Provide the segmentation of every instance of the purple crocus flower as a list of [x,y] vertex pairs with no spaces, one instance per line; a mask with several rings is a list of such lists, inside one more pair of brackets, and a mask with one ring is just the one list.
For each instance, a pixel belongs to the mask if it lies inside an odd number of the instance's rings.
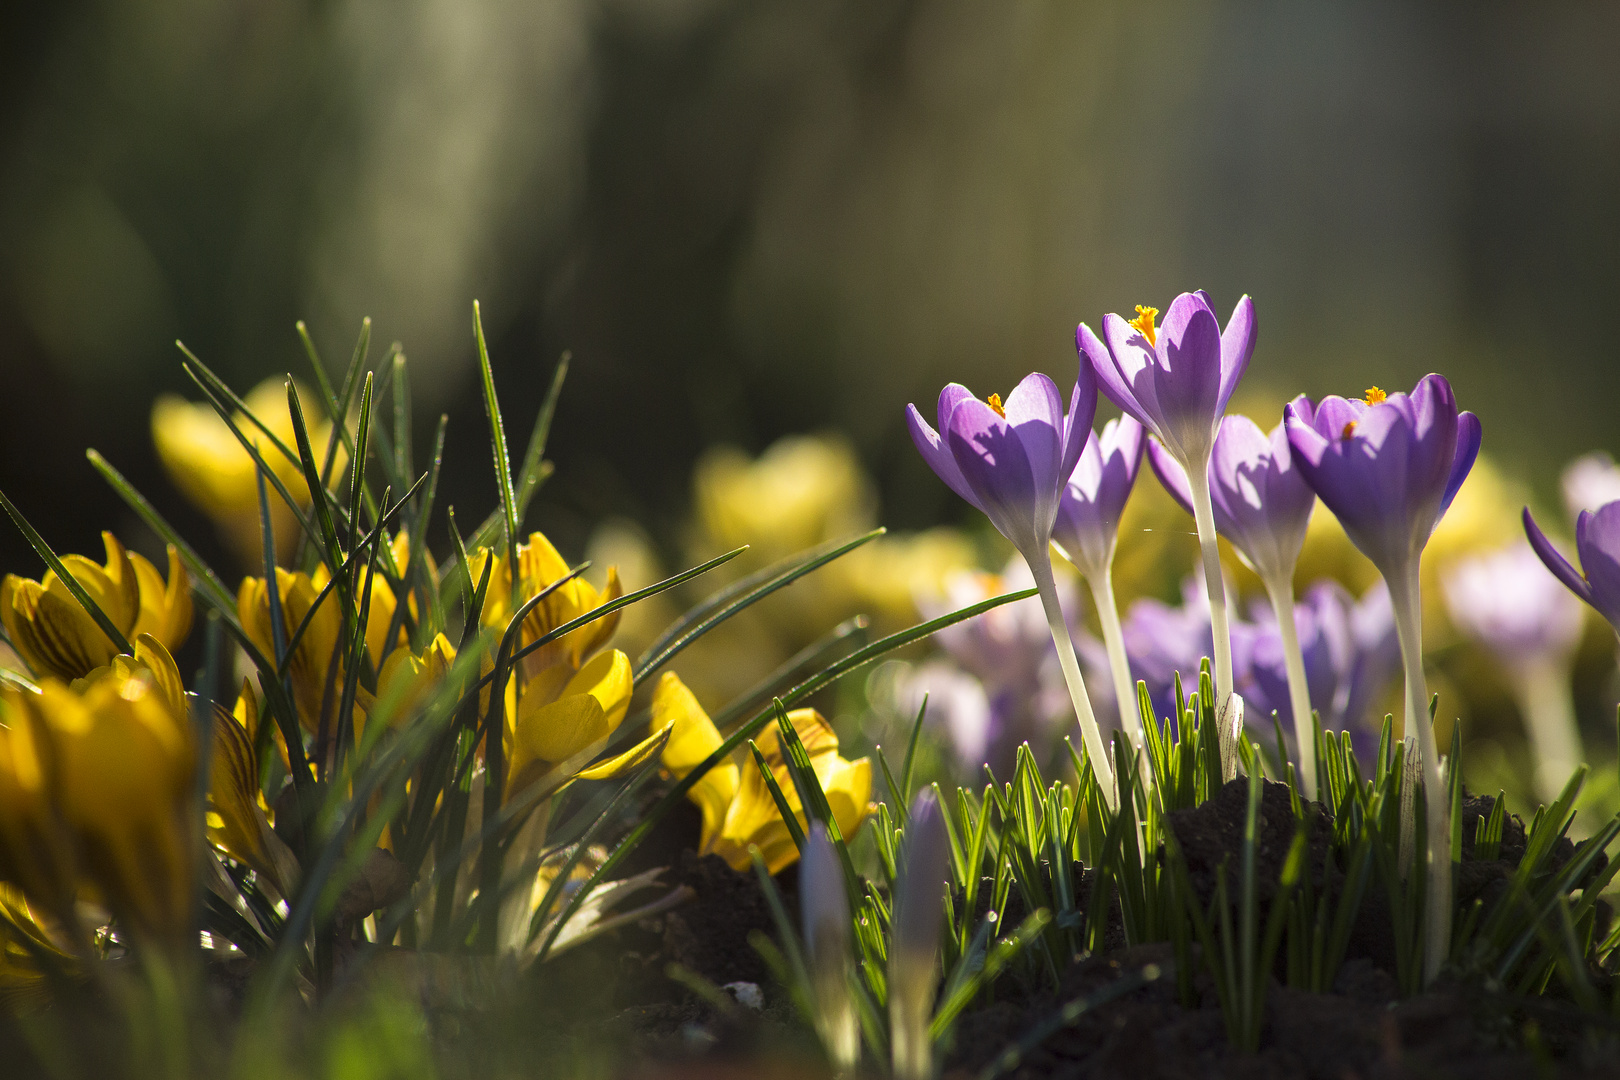
[[1002,404],[998,394],[983,402],[958,383],[943,388],[937,405],[938,431],[928,425],[914,405],[907,405],[907,422],[915,445],[937,476],[982,513],[1029,559],[1043,554],[1050,540],[1062,488],[1075,467],[1090,432],[1097,402],[1096,385],[1083,366],[1073,391],[1067,416],[1056,383],[1040,372],[1025,377]]
[[[1217,532],[1228,539],[1251,568],[1264,580],[1292,576],[1303,543],[1316,496],[1294,465],[1285,425],[1280,423],[1268,435],[1246,416],[1234,415],[1223,418],[1210,457],[1208,475],[1212,507]],[[1193,498],[1185,470],[1163,445],[1149,444],[1148,460],[1166,490],[1189,513],[1193,513]],[[1303,396],[1295,401],[1309,403]]]
[[1595,512],[1582,510],[1576,521],[1576,550],[1581,569],[1577,570],[1551,543],[1533,519],[1528,507],[1523,510],[1523,522],[1529,542],[1548,570],[1572,592],[1596,610],[1620,633],[1620,500],[1603,505]]
[[[1206,472],[1219,421],[1252,355],[1257,332],[1253,303],[1246,295],[1239,301],[1223,332],[1205,292],[1183,293],[1171,303],[1162,327],[1155,327],[1156,309],[1138,306],[1136,319],[1126,320],[1113,313],[1104,317],[1105,346],[1083,322],[1076,330],[1076,345],[1096,373],[1102,393],[1156,436],[1192,479],[1191,501],[1198,530],[1212,617],[1215,690],[1223,717],[1233,688],[1233,667],[1225,598]],[[1231,761],[1223,761],[1223,771],[1231,772]]]
[[[1369,389],[1365,401],[1329,396],[1314,406],[1303,395],[1285,407],[1285,424],[1295,463],[1306,481],[1334,513],[1354,544],[1389,578],[1414,571],[1422,549],[1471,469],[1481,442],[1481,425],[1473,413],[1459,412],[1450,384],[1442,375],[1430,374],[1421,379],[1411,395]],[[1392,595],[1404,587],[1391,582]]]
[[[1174,709],[1174,688],[1178,674],[1185,692],[1190,695],[1196,688],[1202,659],[1211,655],[1212,633],[1207,596],[1194,574],[1182,583],[1183,603],[1177,608],[1151,597],[1135,600],[1126,613],[1122,631],[1133,679],[1145,683],[1157,715],[1179,721]],[[1238,619],[1231,626],[1237,670],[1248,671],[1249,653],[1254,634],[1252,626]]]
[[[1260,576],[1273,606],[1279,663],[1286,672],[1291,706],[1278,712],[1293,724],[1296,747],[1308,747],[1313,737],[1310,714],[1312,699],[1301,649],[1302,628],[1296,629],[1292,580],[1316,497],[1293,463],[1285,425],[1280,424],[1268,435],[1245,416],[1226,416],[1221,423],[1208,464],[1209,494],[1216,532],[1230,540],[1246,563]],[[1194,496],[1184,468],[1161,444],[1148,446],[1149,461],[1164,487],[1189,513],[1194,513]],[[1301,753],[1298,758],[1300,783],[1307,799],[1316,798],[1315,754]]]
[[1389,588],[1406,676],[1406,730],[1417,734],[1425,783],[1429,841],[1425,971],[1427,981],[1435,978],[1449,948],[1451,883],[1449,856],[1440,848],[1449,831],[1449,803],[1433,794],[1444,790],[1438,767],[1438,750],[1428,715],[1421,649],[1421,594],[1418,579],[1422,550],[1474,463],[1481,440],[1481,424],[1472,413],[1459,412],[1450,384],[1441,375],[1431,374],[1420,380],[1411,395],[1369,390],[1363,402],[1329,396],[1313,408],[1308,399],[1297,399],[1285,408],[1285,421],[1294,459],[1306,481],[1335,514],[1354,544],[1376,565]]
[[1144,741],[1112,584],[1112,567],[1120,519],[1138,473],[1146,440],[1143,426],[1129,415],[1107,422],[1101,433],[1088,439],[1077,466],[1062,492],[1053,538],[1058,547],[1087,580],[1092,593],[1107,652],[1109,671],[1114,685],[1116,710],[1122,725],[1139,749]]
[[996,395],[983,402],[958,383],[943,388],[937,406],[938,432],[927,424],[913,404],[907,407],[907,423],[919,452],[945,483],[982,512],[1016,547],[1031,570],[1091,762],[1111,806],[1118,802],[1107,752],[1089,700],[1055,584],[1049,550],[1062,489],[1074,471],[1090,433],[1097,401],[1096,382],[1087,365],[1081,364],[1066,416],[1057,387],[1045,374],[1031,373],[1014,389],[1004,405]]
[[1155,327],[1158,310],[1139,306],[1136,319],[1126,320],[1113,313],[1103,317],[1107,348],[1084,323],[1077,328],[1077,347],[1095,368],[1102,393],[1156,436],[1183,462],[1206,459],[1214,442],[1216,426],[1247,367],[1255,345],[1257,330],[1253,301],[1246,295],[1239,301],[1223,332],[1206,292],[1183,293],[1172,302],[1162,326]]
[[1583,612],[1580,602],[1546,571],[1535,550],[1522,541],[1500,551],[1457,562],[1442,577],[1443,592],[1453,624],[1488,648],[1511,687],[1537,758],[1536,777],[1538,794],[1550,805],[1583,757],[1570,685],[1570,671],[1583,628]]

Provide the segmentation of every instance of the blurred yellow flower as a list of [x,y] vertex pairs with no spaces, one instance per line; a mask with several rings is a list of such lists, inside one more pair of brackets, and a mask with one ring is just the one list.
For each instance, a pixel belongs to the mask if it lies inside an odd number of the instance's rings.
[[[740,769],[728,760],[712,768],[688,793],[688,798],[702,810],[704,822],[699,854],[718,854],[739,872],[751,864],[748,848],[757,845],[772,875],[796,861],[799,852],[755,763],[750,760]],[[870,759],[845,760],[839,753],[839,742],[829,724],[815,709],[789,711],[788,717],[804,745],[842,836],[852,838],[867,816],[871,789]],[[662,676],[653,701],[653,727],[674,726],[661,758],[664,769],[681,779],[723,743],[709,716],[673,672]],[[771,724],[754,740],[801,826],[806,818],[780,746],[777,728]]]
[[701,527],[722,550],[752,544],[751,561],[759,564],[775,561],[827,540],[847,536],[869,528],[875,512],[875,495],[852,447],[838,436],[800,436],[781,438],[754,461],[730,446],[711,450],[700,459],[693,474],[696,510]]
[[[170,477],[188,499],[214,521],[238,556],[249,566],[262,566],[262,528],[254,461],[212,406],[166,394],[155,402],[151,418],[152,437],[158,455]],[[287,447],[295,447],[293,427],[286,401],[285,379],[271,378],[257,385],[243,402]],[[300,466],[283,455],[243,413],[234,417],[241,431],[293,497],[305,503],[308,489]],[[307,422],[312,449],[323,464],[331,425],[315,418],[321,414],[308,390],[298,388]],[[294,540],[297,519],[272,486],[267,492],[277,548]],[[346,459],[340,444],[333,475],[341,475]]]
[[[0,584],[0,619],[18,652],[39,677],[53,676],[68,682],[110,662],[118,649],[55,573],[48,570],[41,582],[8,574]],[[107,562],[103,566],[84,556],[72,554],[62,557],[64,566],[119,631],[129,640],[148,633],[170,650],[179,647],[189,632],[193,613],[188,577],[174,548],[168,547],[169,573],[167,582],[143,556],[127,551],[112,533],[102,533]]]
[[14,1006],[42,994],[46,986],[47,976],[40,963],[41,955],[48,956],[59,970],[72,971],[76,965],[76,959],[60,948],[35,915],[23,893],[14,887],[0,883],[0,1001]]
[[4,835],[8,872],[32,900],[61,911],[63,883],[55,879],[56,869],[18,855],[16,837],[49,835],[119,920],[138,936],[177,942],[188,932],[194,879],[188,808],[196,756],[184,690],[172,657],[154,636],[138,635],[135,656],[120,656],[70,686],[52,677],[44,680],[38,692],[6,692],[5,705],[8,721],[0,775],[0,798],[21,807],[20,819],[8,812]]
[[11,882],[46,910],[60,916],[72,902],[76,880],[69,837],[54,809],[52,786],[55,772],[49,735],[34,702],[39,695],[0,684],[0,880]]

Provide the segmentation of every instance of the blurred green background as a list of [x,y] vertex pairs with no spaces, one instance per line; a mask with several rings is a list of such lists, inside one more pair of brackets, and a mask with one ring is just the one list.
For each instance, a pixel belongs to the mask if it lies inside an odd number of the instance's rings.
[[[476,522],[495,500],[473,370],[470,301],[482,299],[506,411],[525,426],[563,349],[575,358],[553,444],[559,469],[534,518],[576,556],[591,522],[628,514],[662,533],[684,517],[695,455],[721,441],[756,452],[784,432],[843,429],[878,480],[884,522],[912,528],[966,515],[912,454],[900,417],[906,401],[928,402],[947,379],[1003,391],[1032,367],[1071,377],[1073,324],[1201,286],[1227,311],[1242,291],[1255,295],[1263,331],[1249,379],[1281,395],[1407,386],[1426,370],[1443,370],[1485,422],[1486,448],[1509,474],[1547,493],[1563,460],[1608,445],[1620,370],[1606,312],[1620,278],[1620,7],[1612,5],[997,3],[887,0],[188,0],[148,5],[107,2],[4,6],[0,43],[0,484],[61,550],[94,551],[103,526],[151,546],[81,456],[96,445],[206,551],[223,559],[212,531],[163,478],[148,440],[148,405],[159,391],[190,391],[178,367],[177,336],[241,390],[276,372],[308,372],[292,324],[304,317],[331,364],[345,360],[363,315],[374,318],[378,348],[402,341],[413,369],[420,457],[438,412],[452,416],[445,497]],[[37,573],[36,559],[11,529],[0,529],[0,568]]]

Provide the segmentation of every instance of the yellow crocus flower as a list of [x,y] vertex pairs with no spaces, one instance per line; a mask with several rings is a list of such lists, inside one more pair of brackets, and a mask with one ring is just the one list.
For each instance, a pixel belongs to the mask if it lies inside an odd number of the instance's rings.
[[[256,477],[257,465],[217,413],[206,403],[193,404],[173,395],[165,395],[155,402],[150,422],[154,446],[166,470],[185,496],[215,522],[239,557],[248,565],[262,565],[262,527]],[[283,378],[271,378],[257,385],[243,401],[289,448],[295,440]],[[295,499],[306,502],[308,490],[300,465],[284,456],[244,414],[234,417],[241,431]],[[292,512],[272,486],[267,490],[277,547],[294,539],[296,522]],[[330,430],[330,424],[317,421],[310,393],[300,388],[312,448],[322,464]],[[340,446],[332,475],[340,475],[347,459]]]
[[[712,850],[740,872],[750,866],[749,846],[758,847],[772,875],[798,860],[798,850],[757,767],[743,769],[737,795],[732,802]],[[871,759],[845,760],[838,752],[838,738],[826,721],[815,709],[798,709],[787,713],[804,746],[842,836],[850,839],[867,817],[871,788]],[[755,740],[801,828],[807,820],[781,749],[776,728],[768,725]]]
[[[739,872],[751,865],[748,847],[757,845],[772,875],[796,861],[798,852],[777,805],[753,761],[741,768],[727,760],[711,769],[688,793],[705,818],[699,854],[718,854]],[[790,710],[788,718],[803,743],[842,836],[851,839],[868,814],[871,789],[871,765],[868,757],[850,761],[840,756],[838,739],[828,723],[814,708]],[[661,759],[666,771],[681,779],[723,744],[719,733],[696,699],[673,673],[664,674],[654,694],[653,726],[674,725]],[[801,826],[806,819],[782,751],[775,725],[763,728],[755,741]]]
[[253,738],[257,725],[257,703],[250,686],[245,681],[234,711],[215,705],[206,829],[210,841],[231,857],[250,866],[267,879],[284,896],[290,895],[298,874],[296,859],[271,828],[259,782],[259,765]]
[[[610,566],[604,587],[599,591],[579,576],[557,587],[528,614],[523,624],[519,646],[528,645],[560,626],[618,598],[623,593],[616,568]],[[621,618],[616,611],[583,626],[523,658],[523,674],[528,678],[561,663],[576,670],[610,641]],[[543,533],[535,532],[517,548],[518,573],[516,601],[519,606],[566,576],[571,568]],[[496,553],[481,617],[482,624],[504,632],[514,612],[512,576],[507,555]],[[469,568],[473,583],[479,581],[491,552],[482,548],[471,556]]]
[[840,437],[797,435],[778,440],[755,461],[733,447],[708,451],[694,469],[694,494],[697,513],[706,534],[726,550],[746,543],[755,546],[750,558],[760,562],[774,561],[829,539],[862,531],[874,515],[875,495],[851,445]]
[[[168,548],[169,572],[167,583],[144,556],[126,550],[111,532],[103,532],[106,562],[101,565],[82,555],[70,554],[61,558],[65,567],[112,623],[128,640],[147,633],[171,650],[179,647],[189,632],[193,615],[188,576],[173,545]],[[40,677],[52,676],[69,682],[111,662],[118,649],[53,571],[39,581],[8,575],[0,583],[0,619],[20,655]]]
[[188,805],[195,762],[195,747],[178,670],[166,649],[151,635],[140,635],[134,657],[121,656],[72,687],[48,678],[30,705],[42,721],[51,749],[55,809],[81,852],[81,868],[119,918],[140,935],[178,942],[188,930],[193,881]]
[[39,695],[9,686],[0,686],[0,880],[11,882],[48,911],[60,916],[72,902],[76,878],[69,838],[53,807],[54,764],[48,732],[33,702]]
[[[337,656],[343,617],[334,591],[316,606],[320,590],[306,574],[276,568],[279,597],[286,643],[308,617],[309,624],[294,650],[288,668],[301,723],[310,733],[317,731],[330,670]],[[242,582],[238,594],[238,617],[248,637],[265,656],[273,659],[276,655],[266,579],[247,576]],[[332,690],[334,708],[342,683],[335,681]]]
[[554,767],[604,744],[625,718],[633,689],[631,665],[623,651],[614,650],[597,656],[576,672],[559,663],[528,680],[514,712],[508,712],[506,797],[547,775]]
[[59,970],[72,971],[77,965],[76,959],[58,945],[36,916],[23,893],[15,887],[0,884],[0,1001],[13,1006],[39,998],[43,1004],[48,976],[39,963],[41,954],[48,956]]
[[[651,706],[653,730],[672,723],[673,729],[662,755],[662,766],[679,781],[721,746],[722,740],[716,728],[695,697],[674,672],[664,672],[655,688]],[[688,798],[698,806],[703,815],[699,851],[711,851],[738,788],[739,772],[736,763],[727,758],[706,772],[688,793]]]
[[410,719],[412,712],[446,678],[458,652],[444,634],[440,632],[420,655],[413,653],[407,645],[398,646],[384,661],[378,677],[379,699],[394,693],[401,695],[391,712],[390,726],[401,727]]

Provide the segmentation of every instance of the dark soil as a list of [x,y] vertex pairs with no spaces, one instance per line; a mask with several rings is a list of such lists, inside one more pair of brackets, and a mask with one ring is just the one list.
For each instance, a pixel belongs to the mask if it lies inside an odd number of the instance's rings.
[[[1093,993],[1154,963],[1164,973],[1158,981],[1117,998],[1047,1038],[1006,1075],[1023,1078],[1322,1078],[1326,1080],[1420,1077],[1494,1078],[1620,1076],[1620,1044],[1582,1020],[1570,1003],[1552,997],[1530,1005],[1471,986],[1448,984],[1412,999],[1400,1000],[1393,975],[1394,947],[1382,898],[1370,889],[1333,993],[1316,995],[1273,983],[1268,993],[1260,1050],[1250,1055],[1233,1052],[1209,977],[1199,975],[1196,1009],[1180,1005],[1169,945],[1125,948],[1116,934],[1108,951],[1070,966],[1056,991],[1003,979],[996,1000],[968,1011],[959,1020],[945,1076],[971,1077],[1064,1003]],[[814,1075],[814,1045],[746,938],[755,929],[776,937],[768,909],[752,874],[736,874],[716,858],[698,859],[687,850],[669,880],[689,885],[697,896],[682,908],[567,956],[544,974],[549,985],[573,987],[594,966],[613,1004],[590,1027],[619,1041],[636,1077],[747,1076],[770,1060],[770,1075]],[[1196,889],[1207,901],[1221,858],[1239,859],[1246,808],[1246,781],[1230,784],[1211,802],[1170,817]],[[1522,821],[1507,819],[1500,859],[1486,863],[1473,858],[1474,821],[1491,810],[1490,799],[1468,798],[1463,807],[1464,862],[1458,879],[1461,898],[1495,899],[1526,848]],[[1285,787],[1267,783],[1263,796],[1258,852],[1263,916],[1295,829]],[[666,977],[663,969],[673,961],[719,985],[740,980],[760,985],[766,1001],[764,1011],[718,1010]],[[1324,862],[1330,823],[1316,810],[1310,838],[1314,883],[1337,888],[1337,870]],[[1557,865],[1570,858],[1574,845],[1564,839],[1553,856]],[[796,874],[778,879],[793,906]],[[1076,865],[1077,892],[1087,894],[1090,876]]]

